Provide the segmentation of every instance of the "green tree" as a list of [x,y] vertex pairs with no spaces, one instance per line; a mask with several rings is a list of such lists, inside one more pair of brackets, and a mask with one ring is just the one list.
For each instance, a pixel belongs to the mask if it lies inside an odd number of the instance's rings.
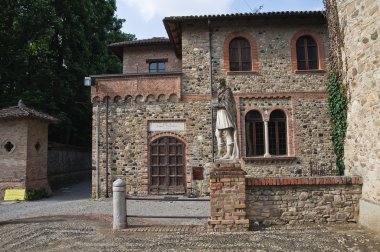
[[116,18],[115,13],[116,7],[115,0],[83,0],[79,1],[61,0],[1,0],[0,7],[0,107],[16,105],[18,99],[23,99],[25,104],[55,116],[59,119],[60,123],[51,127],[49,136],[51,140],[66,143],[81,145],[89,145],[91,141],[91,115],[90,92],[89,88],[82,85],[84,77],[92,74],[115,73],[121,72],[122,67],[119,59],[108,51],[107,45],[112,42],[135,39],[134,35],[122,33],[121,28],[124,20]]

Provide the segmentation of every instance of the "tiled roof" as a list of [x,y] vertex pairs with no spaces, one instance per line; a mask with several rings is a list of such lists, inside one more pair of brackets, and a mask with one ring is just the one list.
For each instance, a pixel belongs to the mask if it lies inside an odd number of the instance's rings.
[[109,47],[119,47],[141,45],[160,44],[165,44],[165,43],[169,44],[170,42],[171,41],[167,38],[163,37],[153,37],[155,38],[136,40],[130,41],[126,41],[114,43],[110,44]]
[[32,118],[47,121],[51,123],[55,123],[59,120],[49,115],[35,110],[27,107],[23,104],[22,100],[19,100],[18,105],[13,107],[5,108],[0,110],[0,119],[6,119],[27,118]]
[[310,16],[317,15],[315,16],[323,15],[326,13],[323,11],[278,11],[276,12],[267,12],[247,13],[243,13],[221,14],[211,15],[179,16],[173,16],[164,18],[164,21],[179,21],[184,20],[205,19],[211,19],[209,18],[216,19],[230,18],[249,17],[274,17],[279,16],[277,17],[286,16]]

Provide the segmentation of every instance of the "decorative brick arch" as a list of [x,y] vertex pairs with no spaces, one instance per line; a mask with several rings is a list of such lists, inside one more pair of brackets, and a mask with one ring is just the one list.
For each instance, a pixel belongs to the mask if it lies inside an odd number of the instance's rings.
[[259,64],[257,48],[256,42],[251,34],[244,32],[234,32],[229,34],[226,38],[224,42],[223,56],[224,62],[224,69],[225,73],[230,71],[229,58],[229,46],[232,40],[236,38],[241,37],[247,39],[251,47],[252,72],[258,72],[259,70]]
[[263,121],[265,120],[265,111],[263,108],[255,107],[248,107],[244,112],[242,117],[241,118],[242,122],[241,123],[242,127],[241,128],[241,147],[240,145],[241,153],[242,157],[247,157],[246,134],[246,117],[249,112],[253,111],[257,111],[259,112],[261,116]]
[[288,147],[287,154],[289,156],[293,156],[295,155],[294,138],[294,122],[291,114],[288,109],[285,108],[280,106],[272,106],[267,112],[267,118],[269,121],[271,113],[276,110],[280,110],[281,111],[285,114],[286,118],[287,140],[287,149]]
[[287,150],[288,148],[287,156],[293,156],[295,155],[294,134],[294,124],[292,116],[288,109],[285,108],[280,106],[274,106],[268,109],[264,108],[252,107],[248,107],[243,114],[242,119],[241,117],[242,122],[241,131],[242,132],[241,137],[241,145],[242,155],[245,159],[247,156],[246,136],[245,119],[247,114],[251,111],[255,110],[259,112],[261,114],[263,121],[269,121],[270,115],[274,110],[280,110],[284,113],[286,117],[287,135]]
[[[295,72],[299,71],[300,72],[304,72],[326,70],[325,54],[324,45],[324,44],[320,36],[314,32],[307,30],[302,30],[293,35],[293,36],[291,40],[291,61],[292,71]],[[298,70],[297,67],[297,59],[296,46],[297,40],[301,37],[306,35],[312,37],[316,43],[317,45],[318,53],[319,69],[315,70]]]
[[160,132],[155,134],[150,137],[148,143],[149,141],[149,145],[150,144],[160,138],[165,137],[172,137],[176,138],[181,141],[182,141],[185,146],[186,146],[186,141],[184,137],[184,136],[181,135],[173,132]]

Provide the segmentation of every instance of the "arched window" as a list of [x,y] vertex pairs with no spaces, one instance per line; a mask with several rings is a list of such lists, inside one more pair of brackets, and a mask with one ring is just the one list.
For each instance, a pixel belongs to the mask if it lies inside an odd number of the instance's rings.
[[249,41],[247,39],[240,37],[234,39],[230,42],[229,49],[229,61],[230,71],[252,71],[251,49]]
[[286,116],[284,112],[280,110],[274,110],[270,115],[270,119],[268,124],[269,136],[269,153],[272,155],[286,155],[287,153],[287,143],[286,120]]
[[310,36],[308,35],[304,35],[306,36],[302,36],[297,40],[296,44],[297,66],[297,70],[315,70],[319,69],[318,54],[318,49],[316,41]]
[[264,126],[262,117],[259,111],[253,110],[247,113],[245,118],[246,140],[246,155],[247,157],[252,156],[260,156],[264,155]]

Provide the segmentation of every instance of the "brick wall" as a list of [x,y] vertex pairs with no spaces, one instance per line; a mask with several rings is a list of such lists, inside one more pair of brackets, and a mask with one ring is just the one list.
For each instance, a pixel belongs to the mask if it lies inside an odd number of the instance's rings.
[[316,177],[294,178],[246,178],[247,194],[246,198],[247,214],[252,226],[264,225],[265,226],[273,225],[298,224],[316,224],[358,222],[359,202],[361,195],[362,181],[361,177],[344,177]]
[[[28,125],[26,120],[1,120],[0,125],[0,195],[0,199],[2,199],[4,195],[5,189],[10,188],[25,188],[25,180],[27,153],[27,125]],[[14,149],[10,152],[7,152],[3,146],[9,141],[14,145]]]
[[222,163],[215,163],[210,173],[210,201],[211,207],[210,216],[208,222],[208,230],[214,232],[247,231],[249,227],[249,221],[246,217],[246,194],[245,177],[246,173],[241,168],[240,163],[232,163],[228,162]]
[[26,177],[27,175],[26,186],[27,190],[34,189],[38,189],[45,188],[50,191],[50,189],[47,178],[48,138],[48,123],[43,121],[37,120],[28,120],[28,128],[27,151],[27,162]]
[[145,73],[149,72],[149,64],[145,61],[148,59],[167,59],[166,68],[166,72],[181,71],[181,59],[177,58],[174,52],[169,45],[146,45],[141,47],[128,47],[124,48],[123,65],[123,73]]
[[105,96],[108,96],[111,103],[121,103],[135,101],[141,102],[162,101],[170,100],[174,95],[176,99],[181,99],[181,73],[166,73],[164,74],[139,75],[125,76],[124,75],[113,77],[97,78],[96,85],[91,87],[91,99],[93,102],[100,101],[104,101]]
[[[12,120],[1,120],[0,127],[0,198],[2,198],[5,190],[9,188],[23,188],[28,190],[45,188],[50,190],[47,180],[47,150],[48,128],[48,123],[42,121],[30,119],[14,119]],[[5,143],[9,141],[15,146],[10,152],[7,152],[4,147]],[[37,148],[37,143],[39,144]]]

